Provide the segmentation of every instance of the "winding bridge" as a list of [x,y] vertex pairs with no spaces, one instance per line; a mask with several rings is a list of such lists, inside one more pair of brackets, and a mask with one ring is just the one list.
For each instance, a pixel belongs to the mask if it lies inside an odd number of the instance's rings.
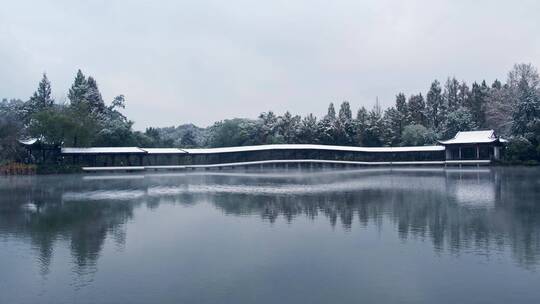
[[440,145],[426,146],[394,147],[365,147],[298,144],[283,144],[214,148],[185,149],[177,148],[102,147],[79,148],[61,147],[61,159],[65,164],[79,166],[85,171],[132,171],[155,170],[209,169],[218,169],[240,167],[257,167],[261,168],[290,167],[318,168],[323,167],[428,165],[442,166],[455,165],[487,165],[501,156],[501,149],[506,141],[496,136],[492,130],[484,131],[459,132],[452,140],[440,141]]

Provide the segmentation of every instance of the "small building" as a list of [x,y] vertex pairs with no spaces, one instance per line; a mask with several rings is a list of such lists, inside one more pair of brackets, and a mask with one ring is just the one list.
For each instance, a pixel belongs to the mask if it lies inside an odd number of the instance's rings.
[[28,164],[45,163],[54,163],[58,162],[61,156],[61,149],[60,145],[56,144],[50,144],[45,142],[41,139],[35,138],[31,138],[27,139],[19,139],[18,141],[21,146],[26,150],[26,154],[24,157],[24,162]]
[[458,132],[453,139],[438,142],[445,147],[445,152],[446,160],[498,160],[501,156],[501,149],[507,141],[497,136],[494,130],[485,130],[481,131],[466,131]]

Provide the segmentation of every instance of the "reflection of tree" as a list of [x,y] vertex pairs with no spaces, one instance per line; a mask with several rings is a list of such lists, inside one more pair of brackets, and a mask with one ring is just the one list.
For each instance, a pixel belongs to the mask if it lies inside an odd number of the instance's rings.
[[[325,217],[332,226],[340,226],[347,230],[360,229],[369,225],[393,225],[401,239],[418,238],[430,240],[435,250],[456,253],[466,250],[473,250],[483,254],[509,247],[518,263],[526,267],[538,265],[540,253],[540,205],[534,172],[506,169],[502,172],[493,169],[486,173],[410,172],[391,171],[366,173],[291,175],[178,175],[148,176],[143,178],[91,179],[56,177],[34,177],[13,179],[6,186],[0,182],[0,236],[7,235],[29,239],[40,262],[42,275],[47,275],[57,240],[69,240],[75,271],[80,277],[93,272],[108,236],[122,249],[126,238],[125,224],[133,215],[133,209],[139,205],[151,209],[158,208],[162,202],[193,205],[203,201],[211,203],[228,215],[256,215],[265,221],[274,222],[281,217],[290,223],[300,216],[312,219]],[[116,197],[94,195],[112,192]],[[491,205],[477,204],[481,199]],[[299,191],[309,186],[314,187],[304,191]]]
[[[62,240],[69,240],[72,255],[79,274],[85,274],[90,268],[94,267],[107,235],[111,235],[120,247],[125,240],[122,224],[132,217],[133,205],[129,202],[113,202],[109,201],[89,202],[84,201],[62,202],[63,189],[59,186],[55,186],[48,182],[42,183],[39,178],[19,188],[17,184],[9,193],[3,193],[8,200],[0,199],[0,233],[5,234],[12,234],[29,239],[33,248],[37,251],[42,275],[48,274],[49,268],[54,250],[55,242]],[[0,193],[7,189],[1,188]]]
[[[510,170],[503,175],[496,171],[488,174],[456,175],[434,175],[433,179],[446,178],[446,186],[441,189],[426,187],[414,187],[414,180],[409,178],[399,179],[400,184],[410,179],[410,184],[392,189],[365,188],[354,191],[288,195],[223,194],[214,196],[213,203],[227,214],[237,215],[258,214],[265,220],[275,222],[277,218],[282,217],[289,222],[299,216],[314,218],[320,215],[326,216],[333,227],[339,221],[345,229],[351,229],[355,216],[362,227],[371,223],[378,226],[383,218],[391,221],[395,225],[400,237],[405,240],[410,237],[419,238],[429,237],[437,251],[445,250],[456,253],[466,249],[471,249],[486,254],[493,250],[497,251],[509,245],[518,262],[525,267],[536,265],[540,254],[540,204],[536,203],[538,199],[538,190],[534,189],[534,183],[522,182],[535,176],[514,176],[516,171]],[[491,190],[495,191],[493,206],[475,207],[475,201],[464,201],[451,195],[456,191],[475,191],[478,184],[484,187],[484,196]]]

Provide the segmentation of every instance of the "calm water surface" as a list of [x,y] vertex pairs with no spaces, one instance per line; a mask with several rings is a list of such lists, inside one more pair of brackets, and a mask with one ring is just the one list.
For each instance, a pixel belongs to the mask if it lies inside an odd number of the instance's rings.
[[0,303],[397,303],[540,303],[540,168],[493,168],[473,170],[411,169],[307,172],[289,171],[127,175],[80,175],[0,178]]

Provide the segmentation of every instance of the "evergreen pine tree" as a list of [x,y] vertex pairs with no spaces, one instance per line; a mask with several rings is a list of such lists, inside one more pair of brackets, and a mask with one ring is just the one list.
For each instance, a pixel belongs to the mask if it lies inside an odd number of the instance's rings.
[[42,78],[38,85],[38,87],[30,99],[30,107],[33,109],[29,110],[33,113],[43,110],[50,107],[54,104],[54,100],[51,95],[52,91],[50,82],[47,77],[46,73],[44,73]]
[[330,103],[328,109],[326,117],[331,120],[335,120],[336,118],[336,113],[335,108],[333,103]]
[[425,113],[425,102],[423,97],[421,93],[417,94],[419,95],[413,95],[409,98],[408,107],[410,118],[410,124],[417,124],[424,125],[426,124]]
[[457,101],[458,107],[462,107],[471,108],[470,102],[470,90],[467,84],[464,81],[459,85],[458,90],[458,96],[457,94],[458,99]]
[[352,119],[352,113],[349,102],[345,101],[341,104],[338,116],[340,121],[344,122],[347,121],[351,121]]
[[393,146],[397,146],[401,141],[401,135],[403,126],[402,125],[401,116],[399,111],[394,107],[390,107],[384,112],[383,121],[384,129],[383,141],[385,145]]
[[502,87],[502,85],[500,81],[496,79],[493,83],[491,87],[491,88],[496,89],[501,89]]
[[301,120],[299,132],[298,141],[300,143],[310,144],[314,144],[318,142],[317,140],[318,136],[317,131],[317,119],[314,115],[310,113],[310,114],[306,116]]
[[472,88],[468,105],[468,109],[472,116],[475,123],[479,128],[483,128],[485,125],[485,106],[488,90],[485,80],[481,85],[475,82],[473,83]]
[[364,145],[369,146],[382,146],[382,141],[384,130],[384,126],[382,118],[382,111],[379,103],[377,101],[372,110],[370,110],[367,116],[367,120],[366,127],[363,140],[364,141]]
[[336,131],[335,136],[335,143],[341,145],[355,145],[355,129],[354,124],[352,118],[352,113],[349,102],[345,101],[341,104],[340,108],[337,121],[335,122],[336,126],[335,127]]
[[102,98],[102,96],[98,88],[97,83],[93,77],[89,76],[87,80],[87,90],[84,96],[85,101],[87,102],[90,110],[95,113],[103,113],[105,109],[105,104]]
[[456,78],[448,78],[445,85],[443,96],[445,104],[445,106],[448,112],[451,112],[456,110],[459,106],[459,100],[458,96],[459,88],[459,83]]
[[70,101],[72,106],[77,106],[84,102],[88,91],[88,83],[86,78],[80,69],[79,69],[75,78],[74,82],[69,90],[68,94],[68,98]]
[[426,103],[426,115],[427,125],[435,130],[439,130],[440,124],[444,120],[441,114],[443,106],[442,87],[441,89],[440,83],[436,80],[434,80],[431,85],[430,89],[427,94]]
[[355,128],[355,143],[360,146],[366,145],[365,144],[365,136],[367,128],[368,113],[365,107],[363,106],[358,110],[356,118],[354,122]]
[[405,94],[401,93],[399,93],[396,97],[396,109],[399,113],[400,119],[400,133],[406,125],[408,125],[410,121],[410,116],[409,114],[408,107]]
[[289,111],[286,111],[283,116],[280,116],[278,120],[278,127],[279,133],[282,137],[285,143],[291,144],[295,142],[297,134],[299,127],[300,120],[300,116],[296,115],[293,116]]

